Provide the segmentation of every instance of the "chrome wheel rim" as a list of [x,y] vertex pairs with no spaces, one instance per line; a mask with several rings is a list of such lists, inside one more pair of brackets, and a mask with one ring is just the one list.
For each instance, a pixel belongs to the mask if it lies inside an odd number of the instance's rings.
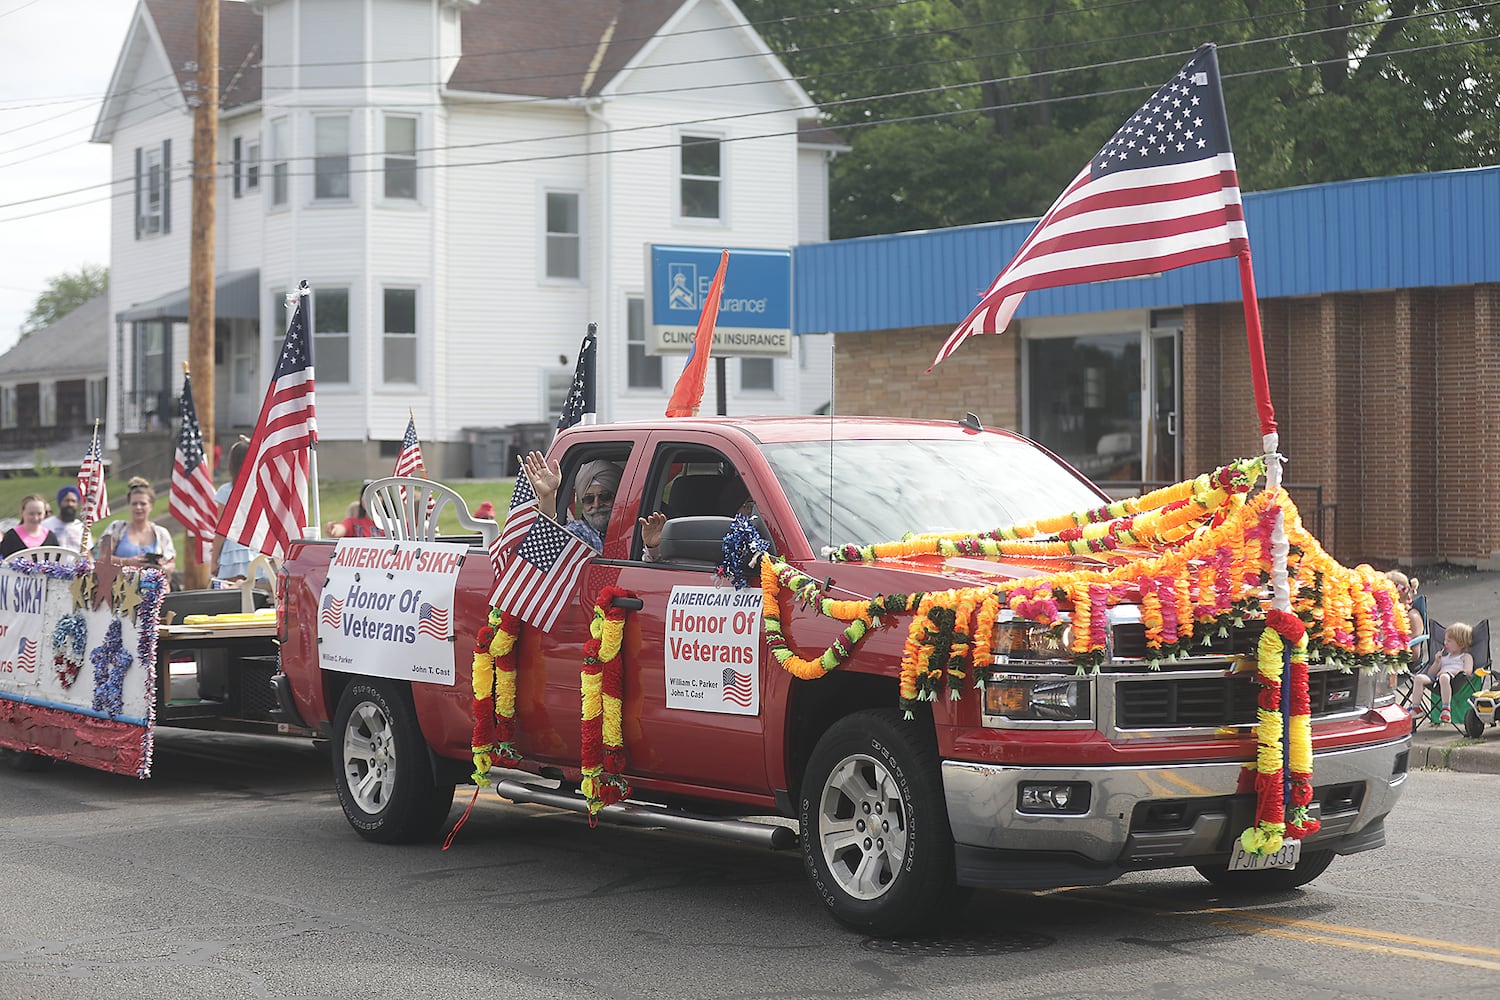
[[366,701],[357,706],[347,722],[343,740],[344,769],[348,788],[356,804],[367,813],[379,813],[389,802],[395,783],[396,747],[389,718],[375,703]]
[[824,861],[834,881],[850,896],[862,900],[877,899],[891,888],[904,861],[907,849],[907,806],[888,770],[878,761],[868,755],[856,754],[844,758],[830,773],[820,794],[817,834]]

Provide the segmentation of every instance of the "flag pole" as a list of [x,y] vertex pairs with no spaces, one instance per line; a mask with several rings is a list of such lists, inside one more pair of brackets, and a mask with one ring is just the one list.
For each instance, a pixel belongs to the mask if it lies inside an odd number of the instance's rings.
[[588,323],[586,341],[591,343],[585,365],[585,398],[583,406],[584,411],[579,423],[590,425],[597,422],[596,393],[597,355],[597,323]]
[[[81,544],[82,550],[86,553],[93,548],[91,529],[92,495],[95,477],[91,472],[85,487],[86,492],[83,498],[83,512],[84,524]],[[96,418],[90,450],[91,453],[98,440],[100,420]],[[102,450],[99,457],[102,464]]]
[[[304,509],[309,513],[309,524],[304,527],[305,538],[316,540],[321,538],[321,516],[317,454],[317,434],[315,428],[311,433],[309,444],[309,478],[308,487],[311,493],[310,504],[305,497]],[[310,374],[315,372],[314,335],[311,327],[310,290],[308,282],[304,279],[299,284],[297,295],[305,320],[309,325],[307,329],[307,344]]]
[[[1238,259],[1252,381],[1262,438],[1262,448],[1265,458],[1267,490],[1273,492],[1281,488],[1282,474],[1278,432],[1270,390],[1251,254],[1248,246],[1237,254]],[[1289,547],[1286,535],[1282,509],[1278,507],[1275,514],[1271,540],[1271,557],[1272,608],[1286,613],[1291,610],[1288,567]]]

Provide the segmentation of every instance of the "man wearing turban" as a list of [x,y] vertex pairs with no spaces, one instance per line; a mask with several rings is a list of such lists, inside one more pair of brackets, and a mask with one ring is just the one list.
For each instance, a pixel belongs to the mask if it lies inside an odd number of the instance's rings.
[[[622,469],[615,463],[603,459],[583,463],[575,475],[573,486],[573,497],[582,518],[565,522],[564,528],[597,551],[602,551],[614,502],[622,477]],[[556,462],[549,463],[540,452],[533,451],[523,458],[524,471],[536,494],[539,510],[545,515],[559,521],[555,497],[561,484],[561,468]]]
[[58,513],[44,520],[41,526],[53,532],[61,546],[80,552],[82,551],[83,531],[83,523],[78,517],[80,494],[76,486],[69,484],[61,487],[56,494]]

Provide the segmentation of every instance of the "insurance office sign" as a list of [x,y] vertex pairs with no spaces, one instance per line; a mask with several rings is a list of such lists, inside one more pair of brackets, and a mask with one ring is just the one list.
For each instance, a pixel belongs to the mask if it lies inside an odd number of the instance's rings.
[[[731,249],[712,349],[713,356],[788,357],[792,352],[790,250]],[[652,355],[687,354],[692,345],[703,304],[720,261],[721,248],[647,245],[648,316],[646,322],[646,351]]]

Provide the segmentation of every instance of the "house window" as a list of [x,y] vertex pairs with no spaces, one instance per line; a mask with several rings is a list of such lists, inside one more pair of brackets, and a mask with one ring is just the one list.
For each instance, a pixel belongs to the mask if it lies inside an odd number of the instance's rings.
[[57,423],[57,403],[56,382],[47,381],[39,383],[39,426],[48,427],[55,427]]
[[97,420],[104,420],[107,381],[103,379],[91,379],[87,381],[86,398],[85,423],[92,424]]
[[289,180],[289,136],[286,118],[273,119],[270,129],[271,165],[271,205],[280,206],[287,204]]
[[409,116],[387,115],[384,120],[385,130],[384,194],[387,199],[415,199],[417,195],[417,164],[416,151],[417,119]]
[[323,115],[314,118],[314,198],[320,200],[348,199],[350,195],[350,120],[347,115]]
[[256,139],[245,144],[244,151],[244,188],[246,192],[258,191],[260,175],[260,141]]
[[[317,384],[322,385],[347,385],[350,381],[350,348],[349,289],[345,287],[314,288],[311,297],[313,344],[313,359]],[[287,305],[285,293],[272,291],[270,321],[272,329],[272,369],[279,359],[292,311]]]
[[546,277],[554,279],[578,280],[581,274],[580,251],[580,227],[579,194],[567,192],[546,192]]
[[660,356],[651,356],[646,353],[644,311],[644,298],[637,296],[627,298],[627,351],[628,389],[659,389],[663,388],[662,371],[662,360]]
[[556,421],[560,416],[572,383],[574,372],[568,369],[544,369],[544,411],[541,415],[542,421]]
[[348,288],[316,288],[312,295],[314,366],[319,384],[348,384],[350,380],[350,297]]
[[766,358],[744,357],[739,360],[740,374],[740,391],[772,391],[776,390],[774,358]]
[[155,234],[162,231],[162,212],[166,189],[162,147],[152,147],[143,150],[142,175],[141,179],[142,189],[138,234]]
[[681,139],[680,154],[680,215],[684,218],[717,220],[721,218],[721,143],[717,137],[683,135]]
[[17,427],[17,392],[15,386],[6,386],[0,389],[0,427],[13,428]]
[[386,384],[416,385],[417,381],[416,365],[417,353],[416,290],[409,288],[386,288],[383,294],[383,379]]

